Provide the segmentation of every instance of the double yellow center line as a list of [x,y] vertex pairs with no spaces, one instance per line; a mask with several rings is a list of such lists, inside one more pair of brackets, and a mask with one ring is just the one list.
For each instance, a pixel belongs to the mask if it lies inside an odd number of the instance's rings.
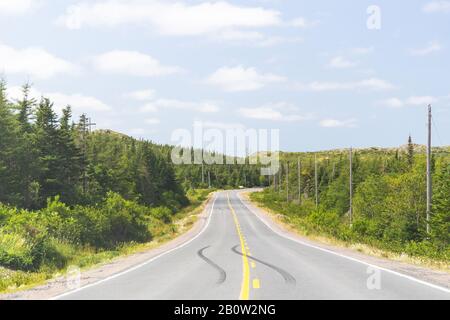
[[[228,205],[232,214],[235,225],[240,242],[242,255],[243,269],[243,277],[241,287],[240,300],[249,300],[250,284],[250,266],[248,257],[249,255],[249,249],[244,236],[236,213],[234,209],[231,204],[229,193],[227,194]],[[253,279],[253,286],[256,290],[260,288],[260,283],[258,279]],[[252,268],[255,268],[255,264],[252,260],[251,264]]]

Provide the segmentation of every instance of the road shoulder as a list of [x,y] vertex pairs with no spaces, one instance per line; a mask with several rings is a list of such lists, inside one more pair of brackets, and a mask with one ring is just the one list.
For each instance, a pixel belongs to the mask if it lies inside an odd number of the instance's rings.
[[0,294],[0,300],[48,300],[56,297],[87,286],[95,285],[96,282],[104,281],[121,273],[126,272],[162,255],[180,247],[197,237],[204,229],[207,225],[211,212],[212,207],[217,194],[215,191],[208,199],[201,213],[197,215],[197,219],[190,229],[173,239],[155,248],[140,251],[129,255],[116,258],[110,261],[81,272],[78,281],[78,276],[70,275],[64,275],[48,281],[44,285],[39,285],[30,289],[9,294]]
[[244,204],[251,211],[270,228],[277,233],[282,236],[293,239],[306,245],[329,251],[339,255],[381,268],[393,271],[412,278],[445,288],[450,289],[450,274],[446,272],[435,270],[414,265],[407,263],[369,255],[351,248],[336,246],[310,239],[304,236],[287,224],[283,222],[274,214],[250,200],[248,196],[251,191],[246,190],[238,192],[238,196]]

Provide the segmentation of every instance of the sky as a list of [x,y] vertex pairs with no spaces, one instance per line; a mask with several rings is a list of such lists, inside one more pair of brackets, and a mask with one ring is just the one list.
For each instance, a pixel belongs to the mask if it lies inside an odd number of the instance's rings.
[[172,133],[178,129],[192,130],[195,121],[201,121],[208,127],[222,129],[231,128],[280,129],[280,148],[284,151],[310,151],[349,147],[391,147],[405,144],[410,133],[416,143],[426,143],[426,108],[429,103],[433,104],[434,121],[433,132],[435,145],[450,145],[450,1],[349,1],[251,0],[247,1],[129,0],[0,0],[0,73],[8,83],[10,100],[20,98],[20,86],[27,82],[33,83],[33,96],[45,95],[53,101],[58,111],[70,103],[76,117],[86,112],[97,125],[96,129],[109,129],[160,143],[171,143]]

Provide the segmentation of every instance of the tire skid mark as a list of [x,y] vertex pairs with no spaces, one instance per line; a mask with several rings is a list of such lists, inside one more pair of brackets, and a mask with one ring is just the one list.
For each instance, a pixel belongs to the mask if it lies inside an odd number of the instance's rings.
[[[250,255],[247,255],[248,259],[252,260],[253,261],[258,262],[278,272],[284,279],[287,285],[294,286],[296,285],[296,279],[290,274],[284,270],[276,266],[256,258]],[[236,245],[232,249],[233,252],[237,254],[243,256],[241,255],[243,254],[236,249],[240,246]]]
[[205,256],[204,251],[209,248],[210,248],[210,246],[206,246],[198,251],[197,253],[199,257],[214,268],[219,272],[219,278],[217,282],[216,283],[220,285],[226,281],[227,275],[224,269]]

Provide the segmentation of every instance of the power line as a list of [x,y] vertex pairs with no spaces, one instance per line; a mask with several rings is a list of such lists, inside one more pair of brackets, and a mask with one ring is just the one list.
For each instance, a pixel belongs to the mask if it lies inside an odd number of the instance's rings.
[[433,118],[432,116],[431,121],[433,125],[437,136],[440,144],[443,145],[444,145],[440,135],[439,132],[439,131],[435,122],[434,117]]

